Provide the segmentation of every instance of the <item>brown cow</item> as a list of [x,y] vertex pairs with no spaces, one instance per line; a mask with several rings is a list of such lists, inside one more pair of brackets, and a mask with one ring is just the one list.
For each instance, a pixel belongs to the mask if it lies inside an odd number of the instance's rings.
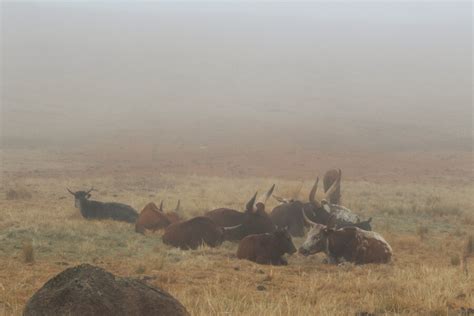
[[339,205],[341,204],[341,188],[340,184],[341,180],[341,176],[340,169],[331,169],[326,172],[323,178],[323,182],[324,190],[328,191],[331,186],[335,183],[337,182],[337,185],[335,189],[327,198],[329,202],[329,203]]
[[154,231],[164,228],[171,224],[171,221],[167,217],[162,211],[163,202],[161,202],[159,209],[155,203],[151,202],[146,205],[141,212],[136,222],[135,227],[136,232],[144,234],[146,229]]
[[[332,221],[331,225],[327,226],[315,223],[311,223],[312,227],[308,234],[307,239],[299,249],[300,253],[306,256],[312,254],[324,251],[328,257],[328,263],[338,263],[343,260],[357,264],[378,263],[388,263],[391,259],[392,253],[392,249],[382,236],[375,232],[362,230],[356,227],[346,227],[339,229],[333,229],[334,221]],[[303,215],[306,221],[310,221],[306,216],[303,211]]]
[[236,210],[225,208],[221,208],[210,211],[205,214],[205,216],[213,220],[218,225],[223,227],[228,226],[239,226],[238,228],[229,232],[226,236],[226,240],[240,240],[245,237],[252,234],[269,233],[275,230],[274,224],[265,210],[265,203],[271,195],[275,186],[274,184],[268,191],[257,200],[257,193],[252,197],[246,205],[246,210],[242,212]]
[[270,233],[250,235],[241,240],[237,252],[237,257],[240,259],[246,259],[261,264],[283,265],[287,265],[287,261],[282,257],[285,253],[292,254],[297,251],[293,243],[290,235],[286,229],[278,229],[277,231]]
[[201,245],[205,244],[211,247],[215,247],[219,245],[223,242],[226,231],[237,227],[221,227],[217,225],[210,219],[207,217],[200,216],[184,221],[172,224],[165,228],[165,232],[162,237],[164,243],[184,250],[195,249]]
[[154,231],[165,228],[171,224],[177,222],[182,220],[176,212],[179,210],[180,202],[178,200],[178,204],[174,212],[170,212],[164,213],[163,208],[163,201],[161,201],[159,209],[153,202],[147,204],[141,212],[136,222],[135,227],[136,232],[144,234],[145,230],[150,230]]

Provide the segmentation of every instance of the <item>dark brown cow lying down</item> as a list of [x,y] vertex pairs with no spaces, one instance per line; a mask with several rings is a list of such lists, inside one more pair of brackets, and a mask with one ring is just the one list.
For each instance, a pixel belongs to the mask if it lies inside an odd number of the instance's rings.
[[338,263],[343,260],[357,264],[378,263],[387,263],[391,260],[392,254],[392,247],[386,242],[382,236],[375,232],[362,230],[356,227],[345,227],[340,229],[336,229],[315,223],[313,223],[306,240],[299,249],[300,253],[306,256],[312,254],[324,251],[328,257],[329,263]]
[[290,235],[286,229],[280,230],[280,229],[272,233],[249,235],[240,241],[237,253],[237,257],[240,259],[246,259],[261,264],[283,265],[287,265],[287,261],[282,257],[285,253],[292,254],[297,251],[293,243]]
[[234,227],[221,227],[217,225],[210,219],[206,217],[199,216],[188,220],[172,224],[166,227],[164,235],[162,237],[163,243],[185,250],[198,248],[200,245],[205,244],[211,247],[215,247],[219,245],[223,242],[226,231],[236,228]]
[[147,204],[141,212],[135,224],[135,230],[136,232],[144,234],[145,230],[149,230],[154,231],[165,228],[171,224],[182,220],[176,212],[179,210],[180,201],[178,201],[178,205],[174,212],[170,212],[164,213],[163,210],[163,201],[162,201],[159,208],[152,202]]

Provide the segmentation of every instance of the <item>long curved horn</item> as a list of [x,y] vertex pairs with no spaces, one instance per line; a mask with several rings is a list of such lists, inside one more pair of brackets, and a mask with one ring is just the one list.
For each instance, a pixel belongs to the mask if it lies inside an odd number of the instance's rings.
[[306,222],[312,226],[314,226],[321,225],[312,221],[307,217],[303,206],[302,211],[303,217],[305,221]]
[[325,193],[326,199],[330,200],[330,197],[334,192],[340,184],[342,173],[341,169],[339,169],[338,172],[338,176],[336,180],[331,186]]
[[75,196],[75,193],[68,188],[66,188],[69,193]]
[[180,198],[177,203],[177,205],[175,209],[175,212],[178,212],[180,208]]
[[223,230],[226,231],[230,231],[235,229],[241,226],[242,226],[242,224],[238,224],[238,225],[226,227],[222,227]]
[[88,194],[94,190],[94,189],[92,186],[90,190],[85,193]]
[[275,184],[273,184],[271,188],[263,195],[258,199],[258,201],[264,204],[266,203],[268,199],[272,194],[274,190],[275,186]]
[[246,210],[251,212],[255,212],[256,210],[255,203],[258,192],[258,190],[251,199],[247,202],[246,206]]
[[315,199],[316,191],[317,193],[317,188],[319,180],[319,177],[317,177],[312,189],[311,190],[309,196],[309,202],[312,203],[316,204],[316,206],[320,207],[320,202]]
[[163,211],[163,200],[161,200],[159,209],[162,213]]

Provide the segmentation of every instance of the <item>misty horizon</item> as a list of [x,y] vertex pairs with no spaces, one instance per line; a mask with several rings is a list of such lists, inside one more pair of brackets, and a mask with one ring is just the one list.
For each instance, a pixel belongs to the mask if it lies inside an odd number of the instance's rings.
[[61,145],[115,139],[131,134],[150,142],[175,142],[205,146],[211,143],[250,144],[257,146],[270,142],[295,143],[303,148],[310,146],[397,149],[445,149],[472,150],[472,51],[471,6],[470,2],[444,3],[343,3],[208,3],[48,3],[39,1],[31,3],[2,2],[2,141],[4,145],[27,144]]

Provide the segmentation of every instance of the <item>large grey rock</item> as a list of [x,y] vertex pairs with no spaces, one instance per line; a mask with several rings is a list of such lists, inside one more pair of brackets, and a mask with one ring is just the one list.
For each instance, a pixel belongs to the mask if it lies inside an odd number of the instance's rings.
[[41,315],[76,315],[80,316],[93,315],[115,315],[174,315],[178,316],[189,315],[184,306],[164,290],[152,287],[138,280],[118,277],[100,268],[85,263],[65,270],[51,279],[29,299],[23,312],[24,316]]

